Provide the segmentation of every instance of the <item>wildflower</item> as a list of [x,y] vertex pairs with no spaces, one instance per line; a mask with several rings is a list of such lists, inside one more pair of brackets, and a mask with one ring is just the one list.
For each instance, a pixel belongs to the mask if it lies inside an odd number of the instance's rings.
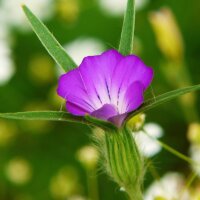
[[[88,55],[95,55],[99,54],[103,51],[105,50],[105,46],[103,42],[100,40],[95,38],[89,37],[81,37],[77,39],[76,39],[69,43],[64,46],[66,51],[73,59],[77,64],[80,64],[84,57],[85,57]],[[81,50],[84,49],[84,51]]]
[[10,45],[8,31],[6,28],[6,26],[1,22],[0,21],[1,26],[0,41],[0,85],[4,85],[5,84],[11,79],[14,74],[15,69],[14,64],[12,60]]
[[[164,131],[161,126],[155,123],[146,123],[143,128],[146,131],[144,132],[143,130],[136,132],[133,133],[134,138],[135,136],[136,143],[137,143],[140,150],[142,154],[146,157],[152,157],[154,156],[161,151],[162,147],[154,140],[160,138],[163,136],[164,132]],[[150,138],[151,137],[153,138]],[[156,139],[153,139],[154,138]]]
[[[26,21],[22,11],[19,7],[23,4],[30,5],[32,9],[40,18],[41,19],[45,20],[52,16],[52,15],[54,11],[53,5],[53,1],[51,0],[12,0],[6,1],[8,0],[2,0],[1,3],[0,11],[1,15],[1,21],[3,21],[7,26],[13,28],[11,27],[19,28],[19,27],[25,30],[29,27],[27,21]],[[8,13],[13,13],[9,15],[8,14]],[[46,10],[44,13],[44,9]]]
[[[123,2],[125,1],[119,0],[99,0],[99,5],[103,12],[104,13],[108,14],[106,15],[118,16],[122,16],[124,14],[126,7],[126,3]],[[137,11],[143,9],[149,2],[149,0],[136,0],[135,2],[135,6]]]
[[144,196],[144,200],[161,199],[168,200],[177,199],[182,200],[186,200],[190,199],[189,196],[189,192],[188,190],[184,190],[185,186],[185,181],[184,177],[180,174],[175,172],[170,172],[166,174],[159,180],[154,182],[153,182],[147,190]]
[[141,59],[134,55],[123,56],[115,50],[109,50],[98,56],[91,56],[84,58],[80,66],[77,68],[65,74],[60,77],[57,91],[59,96],[60,96],[67,100],[66,107],[69,112],[75,115],[82,116],[89,114],[94,117],[109,121],[120,127],[129,112],[136,110],[144,102],[143,94],[152,81],[153,76],[153,72],[152,68],[146,66]]
[[191,166],[194,172],[200,177],[200,168],[199,164],[195,164],[198,163],[200,163],[200,145],[196,144],[192,144],[190,147],[190,156],[192,160],[194,160],[195,163]]

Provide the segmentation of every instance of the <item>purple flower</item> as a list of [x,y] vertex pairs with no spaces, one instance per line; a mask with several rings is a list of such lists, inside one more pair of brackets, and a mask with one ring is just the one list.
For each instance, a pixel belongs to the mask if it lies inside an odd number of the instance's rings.
[[145,65],[140,58],[134,55],[123,56],[115,50],[108,50],[100,55],[85,57],[79,67],[68,72],[60,77],[57,91],[58,95],[66,99],[66,107],[69,112],[75,115],[82,116],[89,114],[94,117],[109,121],[120,127],[129,112],[136,110],[144,102],[143,94],[144,92],[150,84],[153,78],[153,69]]

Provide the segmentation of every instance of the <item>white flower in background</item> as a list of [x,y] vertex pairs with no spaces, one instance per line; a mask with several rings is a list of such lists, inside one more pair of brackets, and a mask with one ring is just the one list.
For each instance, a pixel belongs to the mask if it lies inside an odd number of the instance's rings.
[[[103,12],[105,12],[110,15],[119,16],[125,15],[124,14],[124,13],[126,9],[127,0],[126,1],[122,0],[99,0],[100,7],[101,7]],[[136,10],[139,10],[143,8],[149,1],[150,0],[136,0]]]
[[12,76],[14,72],[14,68],[12,60],[9,54],[9,52],[7,52],[8,48],[6,44],[1,41],[0,42],[0,85],[6,84],[10,79]]
[[157,199],[172,200],[176,200],[174,199],[181,200],[188,200],[190,199],[188,190],[184,190],[185,188],[185,182],[184,178],[181,174],[174,172],[170,172],[165,175],[158,181],[153,182],[150,186],[145,193],[144,198],[144,200],[153,200]]
[[[200,145],[191,145],[190,150],[190,155],[192,159],[193,160],[198,163],[200,163]],[[200,178],[200,166],[196,164],[195,166],[195,163],[192,167],[194,171],[195,172],[197,173]]]
[[14,73],[15,69],[14,68],[14,64],[12,60],[10,47],[7,35],[7,29],[3,26],[1,26],[0,29],[1,29],[0,32],[0,85],[6,84],[10,79]]
[[52,14],[53,10],[53,0],[1,0],[0,7],[1,19],[2,17],[1,21],[3,21],[9,26],[19,27],[20,25],[20,28],[25,27],[25,28],[29,27],[25,16],[22,10],[21,5],[25,4],[26,5],[41,19],[43,20],[47,18]]
[[[147,157],[151,157],[155,155],[159,152],[160,152],[162,148],[161,147],[155,140],[151,138],[152,137],[155,138],[155,139],[159,138],[163,136],[163,131],[162,127],[155,123],[146,123],[143,128],[146,131],[144,132],[142,131],[134,132],[133,135],[135,138],[136,142],[138,146],[138,147],[143,155]],[[149,134],[151,137],[148,136]],[[145,133],[148,133],[148,135],[147,134]]]
[[105,50],[105,46],[104,45],[100,40],[93,38],[79,38],[65,45],[66,52],[71,56],[78,65],[82,62],[83,58],[87,56],[88,55],[96,55],[101,53]]

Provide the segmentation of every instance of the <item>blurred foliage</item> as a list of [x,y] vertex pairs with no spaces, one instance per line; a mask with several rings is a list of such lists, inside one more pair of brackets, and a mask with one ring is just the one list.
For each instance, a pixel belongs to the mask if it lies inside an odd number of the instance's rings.
[[[87,179],[88,173],[77,159],[77,153],[83,146],[91,144],[91,129],[82,125],[65,123],[45,122],[10,121],[0,120],[0,200],[25,200],[64,199],[69,195],[75,195],[88,196],[88,188]],[[55,64],[44,49],[35,35],[31,30],[26,31],[14,28],[10,32],[10,38],[12,42],[12,56],[17,70],[9,83],[0,87],[0,112],[11,112],[31,110],[59,110],[64,106],[62,101],[55,95],[58,76],[58,71]],[[136,18],[136,33],[138,46],[136,50],[147,65],[152,66],[155,71],[155,79],[146,96],[157,95],[175,88],[169,83],[161,68],[167,67],[168,60],[162,53],[157,45],[155,36],[149,20],[149,13],[165,6],[169,7],[174,14],[182,34],[185,48],[184,62],[193,84],[198,84],[200,79],[200,59],[199,55],[200,49],[200,26],[199,17],[200,1],[194,0],[187,1],[161,0],[151,0],[147,6],[138,12]],[[99,39],[109,48],[117,47],[119,40],[122,23],[122,17],[105,15],[98,5],[98,0],[54,0],[55,11],[53,16],[45,23],[61,44],[66,44],[79,37],[91,37]],[[161,125],[165,131],[163,141],[183,153],[187,155],[189,144],[187,137],[188,122],[183,113],[181,106],[178,101],[173,101],[147,113],[146,120],[155,122]],[[188,164],[163,150],[152,159],[160,176],[168,171],[179,171],[187,175],[190,171]],[[108,177],[102,173],[98,173],[99,199],[108,200],[112,199],[119,200],[125,199],[124,195]],[[149,171],[147,172],[145,187],[154,179]],[[198,96],[195,111],[200,112],[200,100]],[[22,170],[21,175],[17,174]]]

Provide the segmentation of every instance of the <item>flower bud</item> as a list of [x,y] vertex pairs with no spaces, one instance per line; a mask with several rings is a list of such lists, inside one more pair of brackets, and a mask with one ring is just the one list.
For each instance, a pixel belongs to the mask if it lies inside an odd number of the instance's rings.
[[129,120],[127,125],[128,125],[129,128],[133,131],[138,131],[143,125],[145,121],[145,114],[139,114],[133,117]]
[[174,16],[172,12],[168,8],[164,8],[159,11],[150,13],[150,18],[149,18],[154,31],[155,32],[158,45],[162,52],[168,59],[173,60],[181,60],[183,56],[184,52],[184,46],[182,37],[179,29]]
[[196,123],[193,123],[189,125],[188,133],[188,137],[189,141],[193,143],[200,144],[200,124]]

